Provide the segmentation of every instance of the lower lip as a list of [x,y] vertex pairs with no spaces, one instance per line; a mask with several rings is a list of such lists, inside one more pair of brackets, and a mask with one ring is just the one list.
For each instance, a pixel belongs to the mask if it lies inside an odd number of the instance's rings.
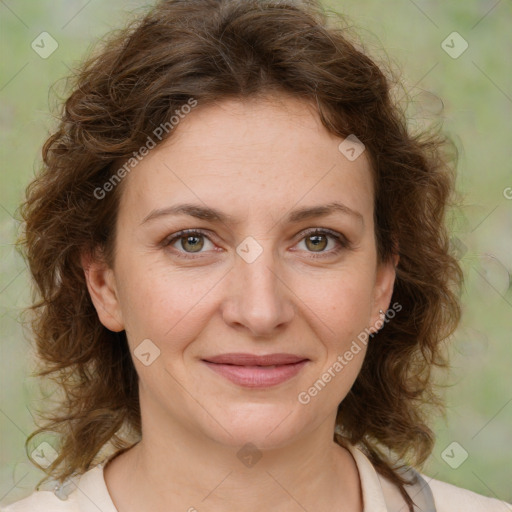
[[279,365],[273,368],[269,368],[254,366],[240,366],[228,364],[220,364],[203,361],[212,370],[238,385],[250,388],[262,388],[274,386],[284,382],[290,379],[299,373],[302,368],[307,364],[308,360],[304,360],[293,364]]

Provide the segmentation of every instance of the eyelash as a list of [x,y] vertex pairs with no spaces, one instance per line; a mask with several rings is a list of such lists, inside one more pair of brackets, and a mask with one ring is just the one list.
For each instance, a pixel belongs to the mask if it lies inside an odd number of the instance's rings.
[[[327,235],[334,239],[337,243],[337,247],[330,251],[316,254],[312,252],[312,258],[322,258],[339,254],[343,249],[352,250],[352,243],[343,235],[334,231],[324,228],[313,228],[303,233],[303,235],[299,242],[308,237],[308,236],[319,235]],[[185,236],[198,235],[204,236],[211,241],[206,232],[200,229],[187,229],[178,232],[165,239],[162,244],[165,247],[172,245],[175,241],[185,237]],[[192,253],[188,253],[181,251],[176,251],[180,258],[181,257],[187,259],[195,259],[201,256],[202,253],[196,253],[198,256],[191,256]]]

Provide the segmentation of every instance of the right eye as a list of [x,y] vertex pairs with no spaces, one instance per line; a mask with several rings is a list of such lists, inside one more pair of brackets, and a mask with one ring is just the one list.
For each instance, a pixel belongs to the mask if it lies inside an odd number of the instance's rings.
[[[190,229],[187,230],[183,230],[174,234],[167,238],[164,244],[165,248],[173,245],[173,250],[177,251],[180,257],[190,258],[195,256],[188,256],[185,254],[191,254],[205,252],[200,250],[204,248],[204,239],[205,239],[212,243],[205,233],[200,230]],[[174,247],[174,243],[177,243],[177,247]]]

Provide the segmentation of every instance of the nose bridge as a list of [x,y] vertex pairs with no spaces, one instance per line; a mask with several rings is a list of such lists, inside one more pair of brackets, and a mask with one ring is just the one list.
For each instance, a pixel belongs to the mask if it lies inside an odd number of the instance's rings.
[[280,262],[276,259],[272,246],[271,237],[257,240],[252,237],[247,237],[237,248],[237,254],[232,279],[236,280],[232,290],[236,290],[233,296],[234,300],[230,308],[231,313],[228,320],[245,326],[255,334],[263,335],[272,333],[275,328],[288,322],[292,318],[293,308],[283,277],[279,275],[282,268]]

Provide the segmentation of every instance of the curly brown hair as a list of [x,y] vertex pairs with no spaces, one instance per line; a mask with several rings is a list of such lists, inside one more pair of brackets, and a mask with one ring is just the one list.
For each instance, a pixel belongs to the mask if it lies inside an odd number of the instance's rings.
[[228,98],[262,97],[276,91],[315,102],[323,125],[339,138],[354,134],[365,144],[373,172],[375,233],[379,263],[400,254],[392,300],[403,306],[400,314],[375,335],[353,387],[338,408],[336,442],[360,443],[379,473],[396,482],[412,511],[412,500],[404,490],[403,463],[421,467],[433,449],[434,435],[427,422],[431,406],[443,410],[432,376],[432,368],[448,366],[442,342],[454,332],[460,320],[459,289],[463,279],[461,268],[450,250],[446,214],[454,199],[456,156],[446,149],[454,147],[438,125],[413,134],[407,122],[406,110],[393,95],[393,88],[401,83],[391,68],[370,58],[340,15],[332,16],[317,0],[171,0],[161,2],[103,41],[98,51],[85,60],[70,81],[71,91],[59,113],[59,126],[43,145],[41,170],[28,188],[21,212],[26,227],[19,241],[36,285],[37,298],[30,309],[40,367],[36,376],[51,377],[63,394],[56,409],[45,413],[46,423],[27,438],[26,449],[34,436],[47,431],[58,434],[60,441],[57,459],[44,471],[58,480],[87,471],[99,458],[106,445],[126,451],[141,434],[138,379],[124,332],[114,334],[100,323],[87,289],[80,256],[101,249],[109,262],[113,262],[116,217],[123,182],[99,200],[96,193],[114,174],[178,108],[194,97],[202,106]]

